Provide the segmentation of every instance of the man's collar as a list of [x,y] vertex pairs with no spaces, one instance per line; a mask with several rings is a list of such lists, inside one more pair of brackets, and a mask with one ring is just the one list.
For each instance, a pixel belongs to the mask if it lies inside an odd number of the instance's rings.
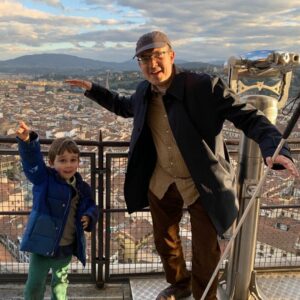
[[164,86],[163,87],[151,85],[151,92],[153,93],[162,94],[160,95],[170,94],[179,100],[183,99],[184,91],[184,84],[183,75],[185,74],[180,72],[180,71],[174,63],[173,67],[173,71],[171,77],[172,77],[170,81]]
[[174,65],[174,71],[173,79],[168,89],[167,90],[166,94],[169,94],[173,96],[179,100],[183,100],[184,96],[185,80],[185,73],[180,71],[177,67],[178,66]]
[[[185,72],[180,71],[176,65],[174,63],[173,68],[174,68],[173,73],[173,79],[170,84],[169,88],[167,89],[166,94],[169,94],[173,96],[179,100],[183,100],[184,96],[185,75]],[[143,100],[146,101],[148,100],[152,91],[152,86],[150,82],[146,80],[144,82],[144,95]]]

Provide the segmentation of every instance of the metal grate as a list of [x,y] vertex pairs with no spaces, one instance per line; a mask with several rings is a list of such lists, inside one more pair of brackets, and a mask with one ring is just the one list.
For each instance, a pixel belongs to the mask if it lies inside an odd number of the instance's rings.
[[258,273],[256,278],[258,286],[262,291],[268,300],[291,300],[300,299],[300,273],[284,273],[260,274]]
[[[130,279],[130,286],[133,300],[151,300],[156,299],[156,298],[160,291],[167,287],[169,285],[162,276],[158,278],[134,278]],[[193,300],[192,296],[184,299],[188,300]]]

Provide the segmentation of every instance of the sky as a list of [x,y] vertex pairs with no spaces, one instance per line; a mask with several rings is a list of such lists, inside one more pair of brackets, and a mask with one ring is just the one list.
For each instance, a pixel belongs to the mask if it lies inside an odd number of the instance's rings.
[[173,0],[169,1],[155,0],[39,0],[0,0],[0,60],[6,60],[29,54],[54,53],[60,53],[67,54],[104,61],[123,62],[132,59],[137,40],[142,34],[155,30],[160,30],[166,33],[171,40],[177,59],[189,61],[201,61],[206,62],[218,60],[226,61],[230,56],[237,56],[255,50],[279,50],[300,53],[300,0],[223,0]]

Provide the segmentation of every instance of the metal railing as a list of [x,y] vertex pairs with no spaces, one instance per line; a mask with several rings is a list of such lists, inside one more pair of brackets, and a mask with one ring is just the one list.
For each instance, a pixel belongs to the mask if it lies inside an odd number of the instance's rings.
[[[127,164],[127,158],[128,142],[102,142],[100,136],[100,141],[76,141],[81,149],[81,161],[79,171],[83,177],[92,187],[99,210],[99,221],[95,231],[87,236],[88,256],[85,270],[74,257],[70,270],[70,281],[81,281],[95,282],[99,286],[109,281],[126,279],[130,276],[146,274],[156,274],[162,272],[162,266],[153,241],[151,216],[148,209],[128,215],[123,194],[123,186]],[[261,195],[261,204],[255,263],[255,269],[290,269],[300,268],[300,183],[286,176],[284,172],[271,172]],[[23,175],[16,147],[15,139],[5,138],[0,138],[0,282],[7,282],[24,281],[28,271],[28,254],[19,251],[18,245],[24,229],[31,206],[31,185]],[[181,223],[181,229],[182,243],[185,254],[187,265],[191,266],[191,238],[189,216],[185,211]],[[295,139],[290,141],[293,156],[299,169],[300,145],[300,139]],[[231,140],[226,142],[229,146],[233,166],[236,166],[238,140]],[[41,139],[43,154],[47,154],[47,147],[53,141],[48,139]],[[220,241],[221,248],[224,249],[227,239]]]

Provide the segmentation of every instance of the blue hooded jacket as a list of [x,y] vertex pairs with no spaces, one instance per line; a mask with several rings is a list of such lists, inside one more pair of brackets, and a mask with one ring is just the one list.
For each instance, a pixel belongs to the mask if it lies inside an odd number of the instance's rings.
[[[65,180],[61,178],[55,169],[46,166],[40,149],[40,145],[37,133],[31,132],[30,137],[30,142],[25,142],[17,138],[20,156],[25,175],[33,185],[32,193],[33,195],[33,205],[25,231],[21,243],[20,250],[51,257],[55,257],[69,212],[73,189]],[[98,217],[98,210],[92,196],[91,188],[82,178],[80,174],[76,171],[76,188],[79,194],[79,200],[76,215],[76,248],[73,254],[81,261],[85,267],[86,261],[86,247],[84,231],[80,220],[83,215],[90,216],[90,221],[89,226],[85,230],[90,231],[94,228]]]

